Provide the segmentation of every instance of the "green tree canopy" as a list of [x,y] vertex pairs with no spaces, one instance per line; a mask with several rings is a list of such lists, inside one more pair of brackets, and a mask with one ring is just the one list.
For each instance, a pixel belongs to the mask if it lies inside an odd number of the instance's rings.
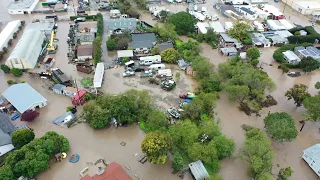
[[176,172],[182,170],[183,166],[184,165],[182,155],[181,157],[180,153],[176,152],[174,155],[172,163],[172,167]]
[[302,105],[303,101],[305,98],[310,96],[310,94],[308,92],[308,87],[306,85],[300,84],[296,84],[286,92],[285,95],[288,99],[289,100],[293,99],[297,107],[300,107]]
[[250,171],[250,173],[253,178],[254,179],[258,179],[264,177],[266,173],[270,172],[272,168],[272,163],[274,155],[271,149],[271,141],[267,138],[263,132],[256,128],[252,128],[252,129],[246,132],[246,138],[244,147],[241,154],[242,154],[242,158],[249,163]]
[[165,113],[162,112],[157,110],[153,110],[148,116],[146,122],[146,126],[147,126],[149,131],[155,131],[157,130],[161,131],[165,131],[167,128],[169,124],[169,123],[166,117]]
[[160,53],[160,48],[158,46],[154,46],[151,50],[152,55],[159,55]]
[[293,172],[294,171],[290,168],[292,167],[288,167],[286,168],[281,168],[278,175],[278,179],[276,180],[288,180],[291,176]]
[[214,137],[212,141],[210,143],[212,142],[214,145],[217,151],[218,158],[221,159],[231,156],[231,155],[233,152],[235,147],[235,143],[234,140],[227,137],[223,135],[219,135],[221,136]]
[[189,120],[183,120],[185,121],[180,121],[174,126],[170,126],[169,129],[169,133],[173,140],[174,145],[179,148],[184,149],[186,150],[189,146],[195,142],[199,136],[199,130],[196,125],[196,124],[192,122]]
[[174,49],[173,48],[169,48],[167,49],[161,53],[161,58],[162,58],[164,62],[171,63],[176,63],[176,62],[179,58],[180,56],[178,52]]
[[194,32],[195,28],[194,26],[196,22],[196,20],[192,15],[187,12],[186,12],[180,11],[182,12],[179,12],[170,16],[168,19],[169,22],[175,25],[176,29],[176,32],[180,35],[186,35],[189,33],[190,33]]
[[305,72],[310,72],[315,70],[319,68],[319,62],[311,57],[306,57],[308,58],[302,58],[301,62],[298,64],[300,64],[300,68]]
[[108,50],[111,51],[112,51],[116,50],[117,44],[117,42],[113,39],[108,39],[106,43],[107,47]]
[[298,135],[298,131],[296,130],[295,123],[291,116],[288,114],[284,112],[280,112],[282,113],[272,113],[267,116],[264,120],[266,128],[266,130],[269,136],[270,136],[274,139],[280,141],[290,141],[294,140],[297,136]]
[[145,153],[150,163],[151,162],[153,164],[164,164],[166,161],[167,155],[170,150],[171,150],[172,146],[172,142],[170,136],[169,136],[166,134],[162,133],[159,131],[156,131],[148,133],[144,140],[143,140],[141,144],[142,152]]
[[260,52],[258,48],[256,47],[252,47],[247,49],[246,54],[247,58],[252,59],[250,60],[257,59],[260,57]]
[[251,29],[251,27],[247,24],[243,22],[239,22],[235,24],[234,23],[233,28],[231,28],[228,32],[229,36],[230,36],[242,42],[246,39],[250,38],[249,37],[249,33]]
[[226,89],[229,95],[229,99],[233,101],[236,101],[240,103],[244,102],[249,97],[249,93],[250,91],[248,87],[246,86],[233,85],[233,86],[226,87],[228,88]]
[[303,104],[306,110],[305,115],[305,119],[308,120],[316,121],[320,120],[320,95],[318,95],[314,96],[306,97],[303,102]]
[[25,128],[21,129],[19,129],[15,131],[11,134],[12,142],[15,147],[15,148],[19,149],[20,148],[26,144],[27,144],[34,139],[35,135],[34,132],[29,129]]

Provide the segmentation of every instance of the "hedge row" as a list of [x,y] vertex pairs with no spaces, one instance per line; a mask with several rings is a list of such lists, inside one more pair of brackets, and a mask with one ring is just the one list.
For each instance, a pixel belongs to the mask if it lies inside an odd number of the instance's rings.
[[293,44],[304,43],[314,43],[316,39],[319,39],[320,41],[320,34],[316,32],[312,26],[305,26],[307,27],[298,28],[294,28],[290,30],[289,31],[293,34],[295,34],[301,30],[303,30],[307,32],[307,35],[301,36],[303,35],[296,35],[288,37],[289,43]]
[[[284,45],[279,48],[274,52],[273,56],[274,60],[275,60],[280,63],[283,64],[290,64],[285,61],[282,51],[283,52],[284,52],[288,50],[289,50],[293,51],[295,47],[300,46],[305,46],[303,47],[312,46],[312,44],[310,43],[304,43],[302,44],[290,44]],[[286,66],[289,67],[293,65],[291,65]],[[294,68],[293,66],[292,68]]]

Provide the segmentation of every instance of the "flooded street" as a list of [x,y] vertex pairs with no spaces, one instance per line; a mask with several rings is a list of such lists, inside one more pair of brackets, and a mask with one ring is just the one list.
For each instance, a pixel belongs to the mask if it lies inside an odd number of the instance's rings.
[[[80,179],[79,171],[89,166],[89,174],[94,175],[98,169],[90,163],[102,158],[109,162],[117,162],[123,166],[128,165],[132,170],[125,169],[133,179],[136,175],[145,180],[171,180],[180,179],[175,175],[171,174],[171,164],[170,160],[164,165],[153,165],[149,163],[142,164],[137,161],[136,153],[141,154],[140,144],[145,135],[136,124],[126,128],[116,129],[112,127],[105,130],[94,130],[86,124],[79,124],[69,129],[65,129],[52,124],[52,120],[65,112],[65,107],[71,105],[70,98],[52,93],[48,88],[49,86],[47,80],[33,79],[24,74],[19,80],[24,80],[48,99],[48,106],[41,110],[41,116],[34,122],[27,124],[34,129],[37,137],[42,136],[46,132],[52,130],[62,134],[69,139],[71,148],[69,154],[77,153],[82,157],[78,163],[73,164],[65,160],[59,163],[52,162],[50,169],[38,175],[38,180],[55,180],[68,179],[73,180]],[[301,127],[298,121],[303,119],[304,108],[296,108],[292,101],[288,101],[284,95],[286,91],[295,84],[304,84],[308,86],[311,94],[317,94],[314,84],[320,79],[320,71],[304,74],[300,77],[292,78],[283,73],[277,68],[278,64],[273,60],[272,55],[276,47],[260,49],[264,52],[260,59],[260,65],[276,84],[278,88],[270,94],[278,101],[278,105],[263,109],[260,117],[246,115],[238,110],[238,104],[230,102],[226,93],[222,92],[219,99],[215,110],[217,119],[224,133],[235,140],[237,150],[231,158],[222,160],[220,174],[226,180],[243,180],[248,179],[246,163],[238,157],[238,150],[242,148],[245,138],[241,125],[246,124],[260,128],[264,127],[263,119],[269,111],[274,112],[284,111],[290,114],[295,119],[297,130]],[[164,110],[179,103],[178,94],[194,90],[198,84],[182,73],[176,89],[170,92],[166,92],[155,86],[149,84],[146,79],[140,79],[139,77],[127,78],[122,77],[123,67],[106,70],[102,90],[107,93],[117,94],[132,89],[147,90],[152,94],[159,108]],[[281,168],[291,166],[294,172],[291,180],[313,180],[317,179],[316,175],[301,158],[302,150],[320,141],[319,123],[307,122],[304,128],[295,141],[288,143],[271,143],[275,154],[273,174],[277,174],[279,170],[278,163]],[[73,79],[79,80],[89,75],[76,71],[75,65],[68,64],[67,55],[67,33],[69,29],[69,22],[59,22],[57,35],[59,48],[58,52],[54,57],[56,61],[55,65]],[[10,1],[0,1],[0,21],[4,22],[19,19],[29,22],[36,18],[44,19],[42,14],[34,15],[8,15],[6,8]],[[219,63],[227,62],[228,57],[223,56],[206,44],[202,43],[202,56],[206,57],[217,67]],[[300,25],[308,25],[308,18],[297,14],[287,7],[284,13]],[[107,53],[105,42],[108,38],[105,32],[102,39],[103,53],[102,60],[108,64],[115,57],[115,53]],[[8,87],[7,79],[17,79],[0,71],[0,93]],[[173,12],[186,11],[187,4],[177,5],[162,4]],[[141,13],[141,19],[152,25],[157,24],[148,13]],[[21,30],[17,39],[13,40],[13,44],[6,55],[0,62],[3,64],[22,34]],[[214,11],[211,1],[203,5],[199,3],[198,7],[204,6]],[[224,17],[219,14],[221,23],[225,21],[235,21]],[[73,12],[60,14],[66,19],[68,15],[74,15]],[[271,3],[282,9],[283,3]],[[177,66],[171,66],[174,73],[179,71]],[[104,12],[104,18],[108,17],[108,13]],[[125,142],[126,146],[121,146],[120,142]],[[104,32],[108,31],[105,24]],[[42,71],[36,67],[35,71]],[[186,36],[181,39],[187,40]],[[17,124],[22,123],[16,120]]]

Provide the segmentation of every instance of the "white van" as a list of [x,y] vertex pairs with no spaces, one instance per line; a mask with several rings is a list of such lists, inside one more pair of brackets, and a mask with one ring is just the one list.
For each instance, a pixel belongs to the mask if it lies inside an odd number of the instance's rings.
[[156,56],[152,56],[140,57],[140,60],[139,65],[144,66],[148,66],[154,64],[160,64],[161,62],[161,56],[159,55],[154,55]]
[[171,69],[160,69],[159,71],[158,69],[158,74],[164,76],[168,77],[172,77],[172,73]]
[[125,66],[126,68],[131,67],[135,65],[135,62],[132,60],[131,60],[127,62],[126,61]]
[[165,69],[165,64],[153,64],[149,66],[149,69],[153,71],[162,70],[160,69]]

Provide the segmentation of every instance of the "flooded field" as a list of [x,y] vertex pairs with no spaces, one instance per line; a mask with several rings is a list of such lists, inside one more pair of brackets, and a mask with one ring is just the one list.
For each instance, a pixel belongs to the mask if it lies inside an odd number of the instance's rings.
[[[20,80],[25,80],[48,100],[48,106],[41,110],[41,115],[38,120],[28,125],[35,130],[36,136],[41,136],[46,132],[52,130],[64,135],[70,140],[71,150],[68,154],[77,153],[81,155],[81,161],[73,165],[65,160],[59,163],[52,162],[51,168],[39,175],[38,180],[80,179],[79,171],[88,166],[90,176],[97,172],[97,168],[91,164],[102,157],[108,162],[116,161],[123,166],[128,165],[132,170],[125,169],[132,178],[136,175],[145,180],[172,180],[180,178],[171,174],[170,160],[166,165],[161,166],[148,163],[143,165],[138,162],[135,154],[141,154],[140,144],[145,134],[140,131],[138,126],[132,126],[125,128],[109,128],[105,130],[95,131],[85,124],[80,124],[69,129],[63,129],[49,122],[66,111],[65,107],[72,104],[70,98],[52,93],[46,80],[32,79],[25,74]],[[317,93],[314,85],[320,78],[320,71],[305,74],[296,78],[289,77],[277,69],[278,64],[272,59],[272,53],[276,48],[264,48],[260,60],[260,64],[277,85],[276,90],[270,94],[278,101],[278,105],[262,110],[261,117],[252,116],[248,117],[244,113],[239,111],[236,103],[230,103],[226,93],[222,93],[215,110],[217,118],[224,133],[235,140],[237,150],[242,149],[245,138],[244,133],[240,126],[245,123],[260,128],[264,126],[263,119],[269,111],[274,112],[284,111],[290,114],[296,121],[296,128],[300,129],[299,121],[303,119],[304,108],[295,108],[293,101],[289,101],[284,97],[284,93],[295,84],[301,83],[309,86],[311,94]],[[176,89],[171,92],[166,92],[154,85],[150,85],[146,80],[138,77],[122,78],[123,67],[106,70],[102,91],[115,94],[131,89],[148,90],[154,97],[156,102],[160,109],[164,109],[177,105],[179,101],[178,94],[188,91],[192,91],[196,87],[196,83],[182,73]],[[278,174],[278,163],[282,167],[291,166],[294,171],[291,180],[312,180],[317,179],[316,175],[301,158],[302,150],[314,144],[319,142],[320,136],[319,131],[320,123],[307,122],[302,132],[300,132],[296,140],[290,143],[282,143],[272,142],[273,150],[275,154],[273,174]],[[54,57],[56,61],[55,66],[60,68],[69,76],[77,80],[90,75],[77,72],[74,65],[68,64],[67,55],[67,34],[69,27],[69,22],[59,22],[57,35],[59,48],[57,53]],[[246,163],[239,158],[236,150],[233,157],[222,161],[220,173],[225,180],[241,180],[248,179]],[[38,18],[43,19],[43,15],[8,15],[6,8],[11,1],[0,1],[0,21],[4,22],[19,19],[29,22]],[[203,50],[201,55],[207,57],[216,67],[220,63],[225,62],[228,58],[220,55],[217,50],[213,50],[208,44],[201,44]],[[293,21],[303,25],[310,25],[307,17],[298,14],[287,7],[284,14]],[[108,64],[115,57],[115,53],[107,53],[105,42],[108,36],[104,32],[103,41],[103,52],[102,60]],[[8,86],[6,82],[9,79],[17,79],[10,75],[6,75],[0,70],[0,92],[4,91]],[[188,8],[186,4],[176,5],[169,5],[165,3],[161,5],[165,6],[173,12],[184,11]],[[141,19],[153,25],[157,22],[147,13],[141,12]],[[198,7],[204,6],[211,10],[216,11],[212,7],[212,2],[207,1],[205,5],[199,4]],[[21,30],[17,39],[13,40],[13,46],[9,48],[8,56],[22,34]],[[225,18],[219,13],[221,23],[234,20]],[[271,3],[281,9],[285,6],[281,3]],[[71,11],[60,16],[74,15]],[[172,67],[174,72],[179,71],[176,65]],[[126,146],[121,146],[120,142],[126,142]],[[1,64],[5,62],[6,56],[0,62]],[[41,72],[42,68],[34,70]],[[108,13],[104,13],[106,18]],[[320,26],[316,26],[317,31]]]

